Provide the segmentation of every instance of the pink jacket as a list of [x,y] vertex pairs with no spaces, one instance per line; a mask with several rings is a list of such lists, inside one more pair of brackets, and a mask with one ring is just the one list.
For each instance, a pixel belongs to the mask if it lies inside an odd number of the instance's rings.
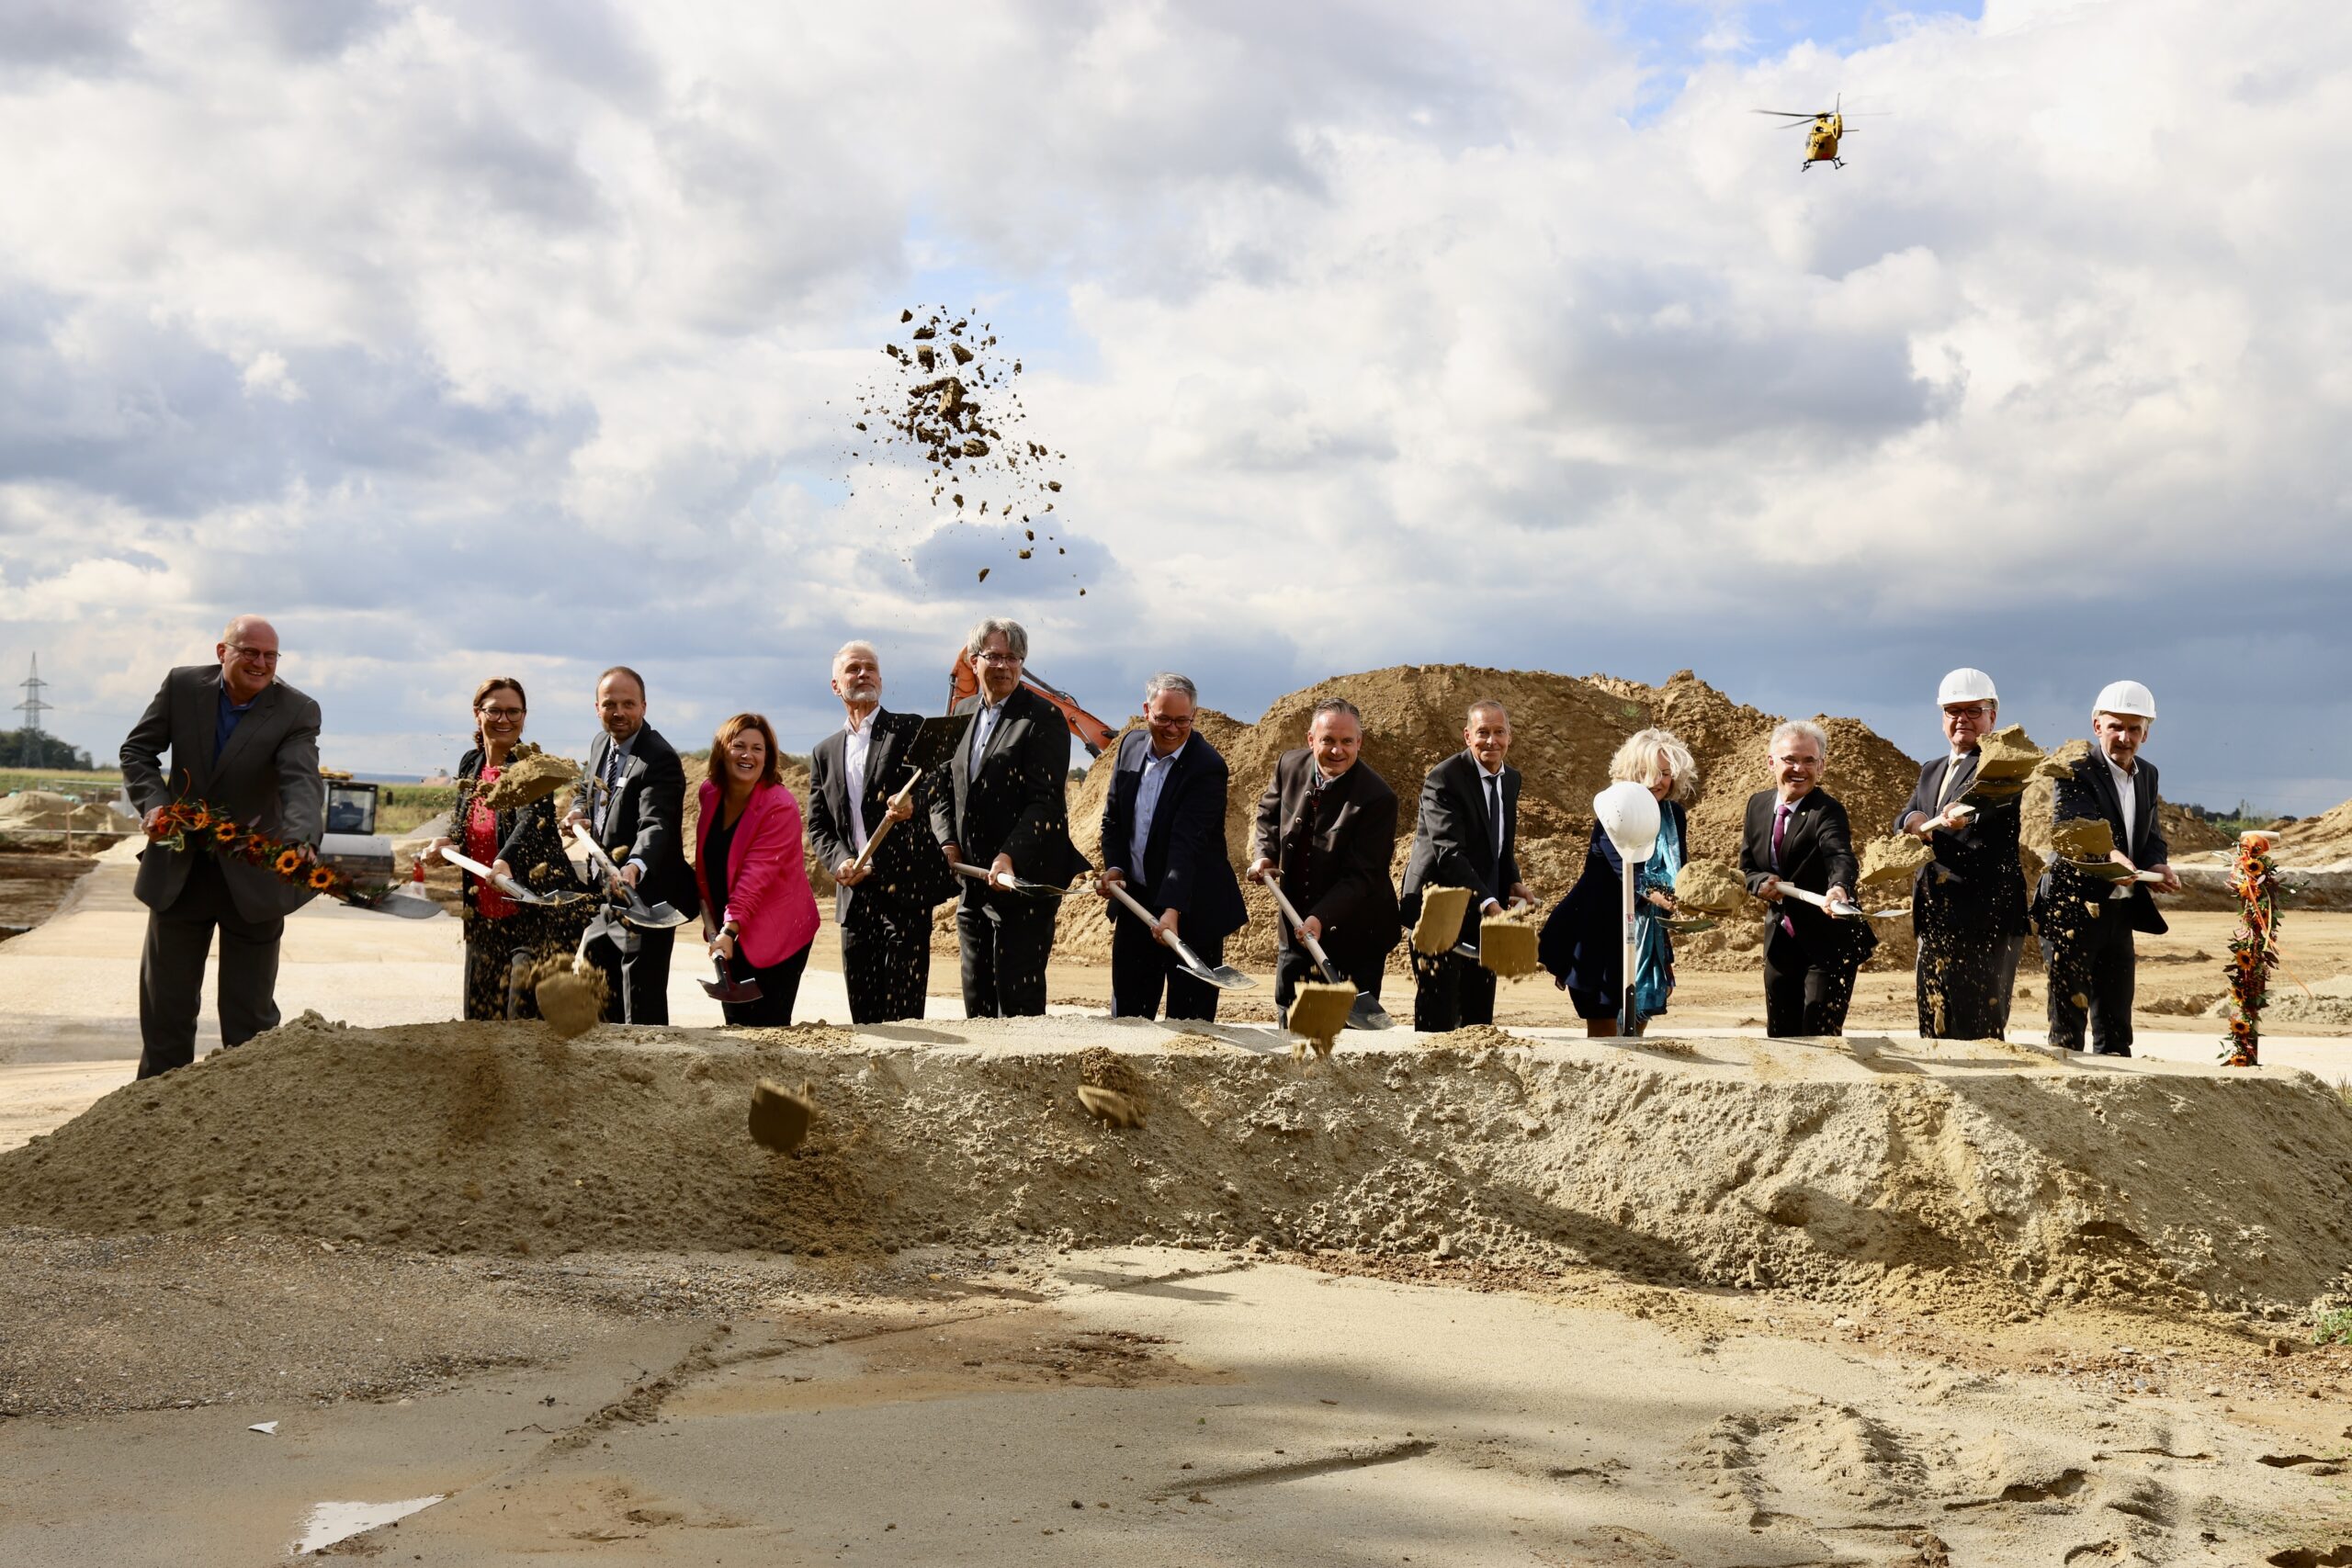
[[[757,785],[734,832],[728,865],[728,906],[714,925],[731,919],[740,926],[739,948],[749,964],[767,968],[808,946],[820,925],[819,911],[807,876],[801,810],[792,792],[783,785]],[[704,863],[707,836],[722,807],[718,784],[706,781],[700,787],[695,875],[706,909],[710,907],[711,892]]]

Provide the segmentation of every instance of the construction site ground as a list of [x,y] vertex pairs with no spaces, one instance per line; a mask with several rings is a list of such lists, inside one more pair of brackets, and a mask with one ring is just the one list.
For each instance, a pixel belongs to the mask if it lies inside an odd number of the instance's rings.
[[[131,1089],[141,911],[115,854],[0,960],[0,1563],[277,1563],[305,1551],[394,1562],[1807,1564],[2352,1562],[2352,1348],[2314,1342],[2337,1266],[2352,1043],[2312,1032],[2267,1039],[2262,1070],[2216,1068],[2219,1026],[2186,1006],[2216,989],[2229,918],[2191,912],[2141,947],[2143,1004],[2137,1061],[2061,1061],[2035,1048],[1918,1041],[1905,976],[1866,976],[1847,1043],[1764,1042],[1754,976],[1689,973],[1650,1041],[1590,1043],[1548,980],[1505,987],[1497,1033],[1347,1035],[1329,1062],[1295,1062],[1273,1032],[1108,1023],[1105,973],[1056,963],[1049,1020],[967,1025],[944,962],[922,1024],[754,1040],[722,1032],[684,949],[667,1031],[598,1030],[559,1050],[532,1024],[454,1035],[459,928],[315,907],[289,922],[278,991],[290,1028],[152,1089]],[[789,1162],[726,1141],[751,1074],[816,1077],[820,1134]],[[1678,1184],[1680,1164],[1716,1168],[1768,1124],[1798,1143],[1852,1122],[1804,1179],[1730,1168],[1710,1209]],[[557,1098],[587,1082],[659,1100],[682,1171],[651,1181],[628,1125]],[[2352,916],[2290,917],[2290,960],[2312,981],[2352,972]],[[1090,1124],[1065,1086],[1127,1075],[1150,1113],[1133,1132]],[[2020,1215],[2097,1201],[2145,1207],[2127,1244],[2095,1222],[2044,1235]],[[834,935],[820,933],[797,1015],[845,1020]],[[466,1127],[440,1096],[459,1070],[496,1078],[502,1104]],[[463,1197],[369,1180],[398,1167],[401,1181],[474,1183],[508,1223],[470,1232]],[[1992,1214],[2008,1228],[1978,1279],[1966,1238]],[[1965,1191],[1980,1165],[2023,1172],[2019,1194]],[[617,1153],[541,1134],[550,1115]],[[1499,1169],[1523,1179],[1508,1204],[1487,1201]]]

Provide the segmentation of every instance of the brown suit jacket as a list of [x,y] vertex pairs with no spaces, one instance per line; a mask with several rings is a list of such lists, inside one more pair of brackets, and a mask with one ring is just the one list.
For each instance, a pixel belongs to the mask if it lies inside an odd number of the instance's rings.
[[[1255,855],[1274,860],[1282,872],[1283,890],[1301,916],[1320,918],[1325,949],[1361,964],[1379,960],[1401,940],[1397,897],[1390,874],[1399,807],[1392,788],[1362,761],[1324,789],[1319,812],[1312,819],[1314,761],[1311,752],[1303,747],[1283,754],[1257,810]],[[1282,946],[1291,948],[1294,938],[1285,928]]]

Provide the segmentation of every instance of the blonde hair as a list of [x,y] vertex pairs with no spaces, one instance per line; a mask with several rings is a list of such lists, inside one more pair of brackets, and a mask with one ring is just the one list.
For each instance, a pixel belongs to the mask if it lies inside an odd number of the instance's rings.
[[1609,770],[1611,780],[1634,782],[1654,788],[1662,772],[1670,772],[1673,780],[1667,795],[1670,799],[1688,802],[1697,792],[1697,765],[1690,750],[1669,731],[1654,728],[1636,732],[1617,750],[1611,761]]

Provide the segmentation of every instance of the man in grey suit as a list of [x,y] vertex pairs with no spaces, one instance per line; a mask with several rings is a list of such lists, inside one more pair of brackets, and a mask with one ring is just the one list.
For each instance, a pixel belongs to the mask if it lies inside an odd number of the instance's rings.
[[[119,750],[128,795],[148,826],[174,801],[201,802],[245,828],[294,845],[313,846],[320,838],[323,802],[317,746],[322,716],[316,701],[277,680],[279,641],[269,623],[250,615],[231,621],[215,650],[218,663],[173,669]],[[266,867],[220,855],[193,834],[180,850],[152,844],[141,853],[134,893],[150,909],[141,970],[141,1079],[192,1062],[203,975],[216,929],[220,936],[217,1001],[223,1046],[232,1048],[279,1023],[274,991],[285,917],[315,895]]]

